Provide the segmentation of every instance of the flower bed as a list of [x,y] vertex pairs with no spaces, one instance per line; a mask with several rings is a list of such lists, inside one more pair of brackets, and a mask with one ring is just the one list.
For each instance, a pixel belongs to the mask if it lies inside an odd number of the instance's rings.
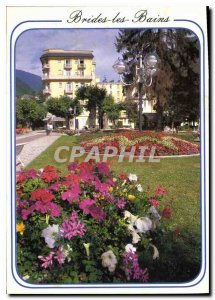
[[158,133],[154,132],[150,132],[128,131],[126,132],[118,133],[110,135],[88,141],[82,142],[80,145],[84,147],[85,151],[90,151],[94,146],[98,147],[99,153],[104,153],[107,146],[116,147],[118,151],[118,153],[122,150],[127,152],[131,151],[133,146],[135,149],[135,155],[140,155],[141,147],[146,147],[143,155],[148,156],[152,153],[152,149],[154,149],[154,156],[179,155],[184,155],[199,154],[199,146],[193,143],[177,138],[173,135],[160,132]]
[[25,170],[17,173],[17,264],[20,277],[32,283],[36,283],[109,282],[145,282],[150,281],[150,267],[159,257],[159,246],[155,237],[160,237],[167,232],[172,219],[171,199],[168,198],[166,189],[160,186],[150,195],[139,182],[136,174],[114,176],[107,163],[90,163],[73,163],[68,166],[69,176],[62,176],[51,166],[47,166],[38,172],[34,170]]
[[24,134],[29,132],[30,131],[29,128],[16,128],[16,134]]

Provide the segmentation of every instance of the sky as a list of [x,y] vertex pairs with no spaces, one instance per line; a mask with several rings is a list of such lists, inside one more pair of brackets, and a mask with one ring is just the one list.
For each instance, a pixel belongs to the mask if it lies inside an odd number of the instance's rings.
[[23,32],[16,42],[16,68],[28,72],[41,76],[42,72],[40,57],[42,54],[44,49],[53,48],[61,48],[65,50],[93,50],[94,60],[96,63],[96,74],[102,80],[104,79],[104,75],[108,80],[118,80],[119,76],[114,71],[112,67],[117,58],[121,56],[116,50],[114,43],[119,29],[36,29]]

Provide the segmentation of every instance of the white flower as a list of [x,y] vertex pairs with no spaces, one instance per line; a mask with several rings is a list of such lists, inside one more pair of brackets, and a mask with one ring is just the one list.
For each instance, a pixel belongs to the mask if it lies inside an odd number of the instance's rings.
[[25,280],[27,280],[31,277],[28,275],[27,275],[23,276],[24,281]]
[[152,245],[150,246],[152,246],[154,251],[153,256],[153,260],[157,259],[158,257],[159,259],[159,252],[156,246]]
[[128,226],[128,230],[129,232],[132,236],[132,243],[135,244],[139,242],[141,238],[137,233],[135,229],[132,224],[129,224]]
[[56,224],[52,225],[49,225],[46,229],[45,228],[42,232],[41,236],[45,238],[45,242],[46,242],[49,248],[53,248],[55,247],[55,243],[59,235],[59,225],[54,225]]
[[136,174],[131,174],[131,172],[128,176],[128,179],[131,181],[137,181],[138,178]]
[[139,242],[141,238],[139,234],[144,233],[145,233],[150,230],[151,230],[153,224],[151,220],[147,217],[142,217],[140,218],[137,216],[132,215],[129,211],[124,211],[124,219],[128,222],[127,227],[129,232],[132,236],[132,243],[135,244]]
[[128,252],[133,251],[131,252],[136,252],[136,248],[131,244],[127,244],[125,247],[125,251]]
[[141,184],[137,184],[139,185],[136,185],[137,189],[139,192],[143,192],[143,188],[142,188]]
[[71,260],[70,256],[69,258],[69,253],[73,251],[69,244],[66,244],[63,248],[62,250],[65,256],[66,259],[67,257],[67,261],[70,262]]
[[152,227],[152,221],[147,217],[141,217],[143,218],[139,218],[135,221],[134,226],[135,229],[136,227],[136,232],[139,233],[145,233],[151,229]]
[[151,213],[155,219],[160,220],[161,218],[161,217],[157,210],[154,206],[151,206],[149,210],[149,213]]
[[116,267],[117,261],[116,257],[113,252],[114,251],[110,250],[106,252],[104,252],[101,256],[102,262],[102,266],[108,268],[109,272],[114,272]]
[[131,224],[133,224],[138,218],[138,216],[136,216],[132,215],[129,211],[124,211],[124,219]]

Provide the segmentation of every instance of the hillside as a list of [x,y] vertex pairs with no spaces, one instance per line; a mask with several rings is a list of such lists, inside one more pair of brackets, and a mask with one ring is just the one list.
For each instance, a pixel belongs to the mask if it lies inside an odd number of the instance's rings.
[[17,84],[20,84],[20,81],[28,86],[32,90],[36,92],[39,92],[42,88],[42,81],[40,76],[33,74],[29,72],[27,72],[20,70],[16,70],[16,79],[19,79],[19,83]]
[[27,84],[20,79],[18,78],[16,78],[16,95],[17,97],[27,94],[27,95],[31,95],[35,93],[33,89]]

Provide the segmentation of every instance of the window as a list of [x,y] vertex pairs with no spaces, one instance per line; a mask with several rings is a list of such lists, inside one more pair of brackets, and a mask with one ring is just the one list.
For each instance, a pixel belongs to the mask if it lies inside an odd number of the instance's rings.
[[60,68],[58,71],[58,75],[62,75],[62,70]]
[[80,76],[84,76],[84,71],[80,71]]
[[66,71],[66,76],[69,77],[71,76],[71,71],[69,70]]
[[59,88],[62,88],[62,84],[63,83],[59,82]]
[[80,65],[84,65],[84,60],[82,59],[80,59],[79,62]]

